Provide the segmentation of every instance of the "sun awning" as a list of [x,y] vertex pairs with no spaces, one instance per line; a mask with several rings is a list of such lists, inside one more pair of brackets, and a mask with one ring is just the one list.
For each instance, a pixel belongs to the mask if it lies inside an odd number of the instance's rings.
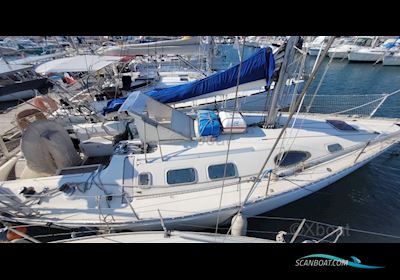
[[54,73],[67,72],[95,72],[104,68],[109,65],[120,61],[122,57],[118,56],[109,56],[87,55],[80,55],[78,56],[70,57],[53,60],[42,64],[36,67],[35,71],[40,74]]
[[126,55],[158,55],[162,54],[165,55],[170,54],[191,55],[198,54],[200,50],[199,47],[201,38],[198,36],[193,37],[184,37],[180,39],[166,40],[153,42],[132,44],[125,44],[121,46],[112,46],[102,47],[97,50],[97,53],[104,55],[119,55],[117,56]]

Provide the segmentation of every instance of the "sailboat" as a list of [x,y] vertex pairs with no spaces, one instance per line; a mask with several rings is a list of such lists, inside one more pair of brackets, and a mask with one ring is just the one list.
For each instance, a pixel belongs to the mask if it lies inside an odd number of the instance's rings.
[[13,180],[0,182],[1,219],[12,222],[40,225],[52,224],[67,227],[90,227],[106,229],[128,229],[137,231],[161,229],[160,214],[166,227],[172,230],[228,223],[238,212],[246,216],[258,215],[299,199],[326,187],[363,166],[399,141],[400,125],[398,119],[384,119],[337,115],[307,114],[298,112],[302,100],[333,40],[329,41],[309,79],[289,112],[279,112],[278,101],[288,75],[287,71],[294,54],[294,46],[299,39],[296,35],[288,39],[283,61],[268,113],[232,111],[198,111],[190,116],[158,101],[151,96],[138,92],[131,93],[117,112],[134,120],[136,129],[131,140],[118,141],[112,149],[112,156],[95,163],[82,158],[75,150],[65,131],[46,120],[34,121],[24,132],[21,146],[25,156],[24,179],[18,177],[17,171]]

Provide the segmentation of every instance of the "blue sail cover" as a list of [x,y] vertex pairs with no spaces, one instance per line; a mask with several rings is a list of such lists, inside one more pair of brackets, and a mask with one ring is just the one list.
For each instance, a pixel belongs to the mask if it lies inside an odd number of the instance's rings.
[[[226,70],[197,81],[182,85],[170,87],[163,89],[156,89],[145,93],[161,103],[172,103],[200,96],[206,94],[234,87],[237,85],[237,81],[239,68],[239,64]],[[270,85],[275,67],[275,62],[271,47],[261,49],[252,56],[242,62],[242,67],[240,73],[239,85],[258,80],[266,79],[266,86],[270,86]]]
[[123,98],[118,98],[108,101],[106,107],[103,108],[103,115],[105,115],[108,113],[115,112],[113,111],[118,111],[118,110],[126,100],[128,98],[126,97],[121,97]]

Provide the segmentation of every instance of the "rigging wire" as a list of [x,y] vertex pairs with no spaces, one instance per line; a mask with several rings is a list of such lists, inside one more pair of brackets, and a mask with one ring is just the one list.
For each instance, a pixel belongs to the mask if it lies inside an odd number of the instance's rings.
[[227,167],[229,154],[232,136],[233,128],[233,122],[235,114],[235,113],[238,109],[238,94],[242,64],[244,55],[245,41],[246,37],[244,35],[243,40],[243,44],[241,53],[240,58],[240,62],[238,70],[237,82],[235,96],[235,105],[234,109],[232,113],[232,123],[230,129],[230,133],[228,143],[227,151],[225,161],[224,169],[223,178],[219,203],[217,219],[216,224],[215,233],[219,232],[218,231],[218,226],[220,217],[220,213],[222,204],[223,190],[224,190]]

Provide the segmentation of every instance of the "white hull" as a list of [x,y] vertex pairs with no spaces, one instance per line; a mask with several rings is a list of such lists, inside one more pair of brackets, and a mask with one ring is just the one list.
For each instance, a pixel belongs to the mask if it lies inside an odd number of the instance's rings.
[[218,234],[198,232],[187,232],[173,231],[168,233],[168,236],[165,236],[165,232],[161,231],[149,231],[145,232],[134,232],[116,233],[91,236],[70,239],[52,242],[53,243],[278,243],[274,240],[262,239],[243,236],[234,236],[223,234]]
[[[383,150],[370,157],[344,170],[304,188],[301,187],[291,191],[278,195],[264,198],[246,205],[242,212],[244,216],[255,216],[260,215],[310,195],[332,184],[360,168],[385,151]],[[229,223],[232,216],[236,214],[240,207],[236,206],[228,209],[224,209],[220,211],[214,211],[206,213],[194,214],[172,219],[164,218],[164,224],[168,229],[181,230],[192,230],[196,228],[215,226],[219,215],[219,225],[225,225]],[[35,221],[31,219],[20,219],[19,221],[23,223],[31,223],[44,225],[49,222],[62,226],[74,228],[77,227],[90,227],[106,229],[110,226],[116,230],[149,231],[162,230],[161,224],[159,219],[155,219],[151,221],[137,221],[130,223],[114,223],[108,226],[103,223],[74,223],[51,221],[44,222],[39,220]]]
[[328,56],[331,57],[335,58],[340,59],[348,58],[348,54],[351,52],[355,52],[361,49],[364,49],[370,46],[366,46],[365,43],[367,42],[363,41],[365,42],[358,42],[364,44],[364,45],[350,44],[346,43],[341,45],[340,44],[334,47],[331,47],[328,52]]
[[[243,172],[239,184],[233,179],[226,180],[222,202],[220,211],[218,207],[222,187],[218,181],[210,182],[201,181],[191,185],[163,187],[164,178],[160,170],[167,170],[167,165],[186,166],[194,166],[201,163],[204,168],[208,163],[207,154],[213,153],[212,157],[214,162],[224,162],[226,152],[224,138],[217,143],[187,144],[183,150],[175,145],[162,145],[164,157],[178,153],[184,162],[180,163],[178,158],[161,161],[158,152],[147,155],[148,160],[152,159],[152,163],[148,170],[154,174],[153,182],[154,186],[147,189],[125,187],[134,200],[130,203],[135,210],[135,216],[130,207],[121,203],[121,180],[132,180],[129,174],[124,173],[127,157],[123,155],[115,155],[109,165],[100,175],[102,184],[117,195],[112,201],[109,207],[105,206],[103,201],[100,211],[96,208],[96,197],[104,193],[93,185],[85,193],[77,194],[76,199],[59,195],[51,199],[51,204],[44,202],[34,207],[44,214],[38,217],[12,219],[23,223],[43,225],[47,223],[69,227],[86,227],[128,229],[137,231],[161,229],[159,210],[162,215],[165,224],[169,229],[192,230],[197,227],[215,227],[218,215],[220,224],[227,223],[236,212],[252,186],[252,181],[248,179],[253,173],[258,171],[269,148],[264,145],[271,145],[270,141],[264,141],[264,133],[272,140],[279,131],[275,129],[267,130],[248,128],[249,138],[243,142],[239,138],[233,142],[229,161],[236,162]],[[247,216],[259,215],[302,198],[327,186],[356,170],[370,161],[392,146],[398,139],[400,128],[394,124],[398,120],[376,120],[343,118],[349,123],[359,128],[362,133],[350,132],[339,132],[324,122],[326,116],[314,116],[306,119],[314,129],[300,132],[299,140],[291,149],[311,149],[315,163],[304,171],[287,174],[284,179],[273,180],[270,186],[264,178],[255,189],[243,210],[243,214]],[[59,185],[76,181],[85,182],[93,174],[89,173],[71,175],[3,182],[1,189],[18,193],[21,185],[29,185],[40,191],[44,186]],[[338,141],[344,146],[343,154],[327,154],[323,143],[334,143]],[[146,167],[142,161],[140,165],[134,165],[138,173]],[[311,135],[324,136],[325,142],[320,141]],[[250,146],[248,141],[257,135],[258,139]],[[197,149],[199,154],[195,157],[192,150]],[[378,142],[375,131],[381,132]],[[262,118],[258,114],[248,118]],[[365,142],[370,140],[370,144],[365,148]],[[130,160],[137,160],[135,154]],[[302,134],[307,141],[302,141]],[[327,155],[328,159],[320,160]],[[199,168],[200,176],[203,171]],[[107,218],[107,223],[103,222]]]
[[385,55],[383,59],[383,65],[388,66],[400,66],[400,55],[398,54],[388,54],[390,55]]
[[360,52],[356,51],[354,52],[350,52],[348,56],[348,60],[350,61],[367,62],[375,62],[378,60],[382,59],[383,57],[384,52]]
[[[311,56],[318,56],[319,51],[320,53],[320,48],[318,47],[313,47],[312,49],[311,47],[308,51],[308,54]],[[322,52],[324,48],[324,46],[321,51],[321,54]]]
[[331,58],[333,57],[335,59],[343,59],[348,58],[349,51],[334,51],[329,50],[328,52],[328,56]]

